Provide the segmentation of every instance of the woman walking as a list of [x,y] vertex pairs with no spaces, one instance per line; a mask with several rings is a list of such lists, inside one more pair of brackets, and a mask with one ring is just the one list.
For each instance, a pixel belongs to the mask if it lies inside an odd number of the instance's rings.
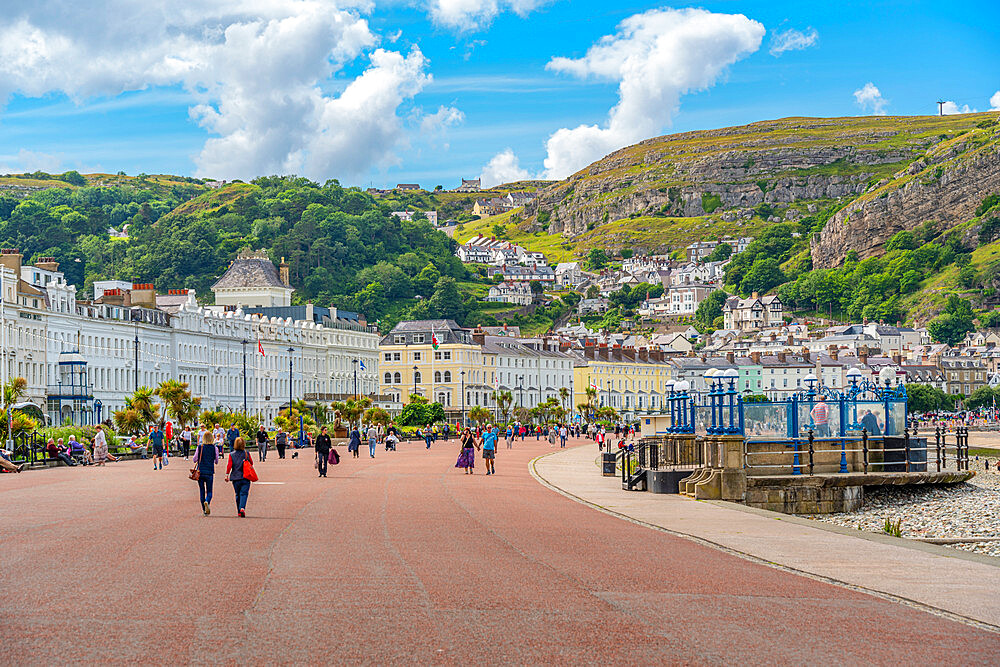
[[217,449],[214,443],[214,437],[210,431],[204,430],[201,439],[195,450],[194,459],[195,468],[198,472],[198,482],[201,505],[205,516],[210,515],[210,505],[213,493],[213,484],[215,467],[219,458]]
[[285,459],[285,452],[288,440],[288,434],[284,432],[283,428],[279,427],[276,434],[275,439],[276,448],[277,450],[279,459]]
[[466,474],[474,474],[475,448],[475,438],[470,429],[466,427],[460,438],[462,448],[455,467],[465,469]]
[[360,445],[361,445],[360,434],[357,428],[352,428],[351,432],[350,432],[348,448],[352,453],[354,458],[358,458]]
[[244,475],[244,462],[249,461],[252,467],[252,458],[246,450],[245,443],[242,437],[238,437],[233,444],[234,450],[228,457],[226,481],[231,481],[234,487],[238,516],[242,518],[246,516],[245,510],[251,483]]

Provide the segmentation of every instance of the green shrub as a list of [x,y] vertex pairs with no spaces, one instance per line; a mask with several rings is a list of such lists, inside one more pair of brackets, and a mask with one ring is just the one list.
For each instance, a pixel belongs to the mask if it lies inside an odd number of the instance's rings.
[[721,197],[716,194],[704,193],[701,198],[703,210],[706,214],[710,214],[722,206]]

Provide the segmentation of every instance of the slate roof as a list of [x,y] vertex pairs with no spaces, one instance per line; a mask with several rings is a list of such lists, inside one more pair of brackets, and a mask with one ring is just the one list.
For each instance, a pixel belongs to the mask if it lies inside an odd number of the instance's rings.
[[227,270],[212,287],[213,290],[218,289],[274,287],[289,288],[281,280],[276,266],[267,258],[258,256],[248,257],[240,257],[234,260]]

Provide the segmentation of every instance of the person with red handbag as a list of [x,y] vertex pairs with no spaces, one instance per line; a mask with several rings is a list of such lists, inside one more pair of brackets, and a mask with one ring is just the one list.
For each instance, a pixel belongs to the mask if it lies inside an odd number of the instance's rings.
[[250,453],[246,451],[245,442],[241,436],[234,441],[233,450],[228,457],[226,481],[231,481],[234,487],[238,514],[241,518],[246,516],[245,510],[251,483],[257,480],[257,476],[253,467],[253,463]]

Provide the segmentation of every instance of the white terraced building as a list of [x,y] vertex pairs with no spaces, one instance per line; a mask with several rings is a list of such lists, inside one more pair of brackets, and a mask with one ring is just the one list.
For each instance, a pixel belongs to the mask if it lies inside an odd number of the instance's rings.
[[[4,274],[4,312],[3,325],[8,375],[19,375],[28,379],[28,399],[40,407],[53,424],[68,420],[78,424],[107,419],[137,386],[152,386],[170,378],[188,382],[195,396],[201,396],[203,408],[243,409],[245,395],[248,410],[271,421],[291,397],[326,401],[353,394],[356,368],[358,393],[371,394],[377,390],[378,334],[355,314],[310,306],[272,306],[280,285],[274,283],[279,271],[269,260],[262,270],[260,257],[255,257],[250,272],[239,258],[221,279],[237,306],[198,306],[194,291],[176,290],[167,295],[155,295],[151,285],[105,287],[93,301],[79,301],[54,262],[20,267],[21,255],[9,252],[2,255]],[[243,296],[238,295],[240,279],[247,285]],[[16,297],[13,276],[21,274]],[[138,342],[138,378],[136,374],[136,338]],[[244,357],[246,361],[246,395],[244,391]],[[37,299],[27,298],[33,291],[41,296]],[[256,285],[262,271],[268,274]]]

